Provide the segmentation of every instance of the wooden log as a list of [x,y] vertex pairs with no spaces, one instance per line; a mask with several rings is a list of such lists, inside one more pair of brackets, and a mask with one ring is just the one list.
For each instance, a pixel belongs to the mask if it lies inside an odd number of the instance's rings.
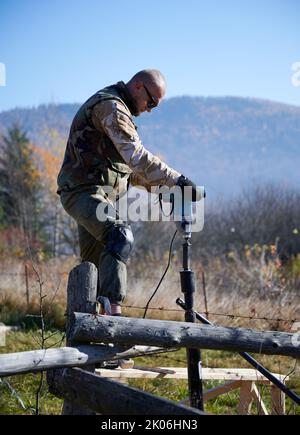
[[[69,275],[67,294],[67,317],[66,328],[67,346],[73,346],[77,344],[72,338],[71,333],[73,326],[73,312],[76,311],[86,313],[92,313],[96,312],[95,307],[97,295],[97,290],[98,272],[96,266],[89,262],[85,262],[72,269]],[[62,415],[94,415],[94,412],[83,406],[78,407],[67,401],[65,401],[63,406]],[[96,366],[92,365],[85,368],[93,373]]]
[[85,405],[96,412],[105,415],[205,415],[201,411],[182,405],[175,403],[164,398],[157,397],[149,393],[144,392],[137,389],[96,375],[78,368],[74,369],[67,368],[58,370],[51,371],[50,392],[56,395],[74,403],[79,406]]
[[86,364],[88,360],[88,355],[81,352],[78,349],[70,347],[63,347],[61,348],[53,348],[24,352],[5,354],[0,354],[0,377],[10,376],[14,375],[41,371],[58,367],[69,367]]
[[66,330],[67,344],[71,346],[72,342],[71,332],[73,325],[73,312],[76,311],[83,313],[95,313],[97,292],[97,286],[98,274],[96,266],[93,264],[88,262],[84,262],[72,269],[69,275],[67,293],[67,313]]
[[[32,351],[4,354],[0,354],[0,377],[4,377],[9,376],[28,373],[33,373],[50,369],[68,367],[78,367],[95,364],[102,361],[142,356],[156,354],[166,352],[165,348],[141,346],[127,347],[115,346],[113,347],[105,345],[97,344],[95,345],[83,345],[76,347],[67,347],[43,349]],[[175,351],[169,349],[167,351]]]
[[74,313],[74,327],[72,333],[72,339],[81,342],[97,342],[127,344],[138,344],[163,347],[180,347],[250,352],[265,354],[284,355],[294,357],[300,357],[300,346],[293,345],[293,334],[273,331],[257,331],[250,329],[221,327],[195,324],[184,322],[155,320],[106,316]]

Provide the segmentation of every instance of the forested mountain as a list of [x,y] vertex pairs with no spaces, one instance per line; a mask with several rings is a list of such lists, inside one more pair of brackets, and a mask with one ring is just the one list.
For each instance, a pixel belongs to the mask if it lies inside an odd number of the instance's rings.
[[[209,97],[176,97],[164,101],[161,106],[150,114],[146,113],[136,119],[144,145],[152,152],[161,156],[173,167],[198,183],[205,185],[208,193],[212,197],[238,192],[244,186],[254,183],[262,183],[272,181],[289,186],[300,186],[300,107],[293,106],[257,99],[230,97],[215,98]],[[42,105],[36,108],[16,109],[0,113],[0,133],[4,133],[8,127],[15,123],[28,133],[28,137],[40,147],[64,147],[71,121],[80,104]],[[53,135],[54,130],[57,134]]]

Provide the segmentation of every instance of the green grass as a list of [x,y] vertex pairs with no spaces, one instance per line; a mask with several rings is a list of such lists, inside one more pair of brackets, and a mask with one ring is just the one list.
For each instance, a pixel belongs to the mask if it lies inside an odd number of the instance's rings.
[[[46,377],[46,373],[31,374],[21,375],[3,378],[0,387],[0,414],[22,414],[31,415],[36,413],[36,393],[39,387],[41,376],[43,377],[42,387],[40,392],[39,409],[39,414],[60,414],[61,411],[62,401],[48,392]],[[30,331],[24,331],[10,332],[6,334],[6,341],[5,346],[0,347],[0,353],[7,353],[38,349],[39,348],[40,334],[39,330],[32,330]],[[59,341],[63,338],[63,334],[59,332],[46,341],[46,346],[52,346]],[[47,335],[51,334],[55,331],[47,331]],[[16,393],[15,395],[11,390],[12,388]],[[9,383],[10,387],[8,387],[7,382]],[[56,344],[56,348],[60,345]]]
[[[36,392],[40,383],[41,374],[27,374],[2,379],[0,386],[0,414],[35,414],[36,398]],[[144,391],[176,401],[185,400],[188,395],[187,381],[182,380],[162,379],[144,380],[129,380],[129,384]],[[38,330],[32,331],[25,331],[9,332],[6,337],[6,346],[0,347],[0,353],[6,353],[37,349],[40,335]],[[202,351],[202,357],[203,367],[244,368],[250,367],[239,355],[228,352],[213,351]],[[148,357],[135,358],[136,364],[156,367],[161,366],[186,367],[186,358],[185,349],[178,350],[180,351]],[[205,411],[214,414],[235,414],[239,396],[236,390],[205,403]],[[45,374],[40,396],[40,406],[39,413],[44,414],[60,414],[62,401],[48,392]],[[294,368],[295,362],[291,358],[274,356],[258,356],[257,359],[273,372],[287,374]],[[297,366],[291,377],[288,385],[300,395],[300,370]],[[261,384],[258,388],[268,409],[270,410],[270,388]],[[300,414],[300,410],[287,398],[286,402],[287,414]],[[61,332],[47,340],[47,346],[52,346],[59,340],[64,338]],[[204,389],[209,389],[221,384],[221,382],[213,381],[204,381]],[[16,391],[17,396],[12,393],[11,389],[7,386],[6,381]],[[252,413],[256,415],[257,411],[255,404],[252,405]],[[24,410],[20,403],[20,398],[25,406]],[[53,331],[48,331],[49,336]]]

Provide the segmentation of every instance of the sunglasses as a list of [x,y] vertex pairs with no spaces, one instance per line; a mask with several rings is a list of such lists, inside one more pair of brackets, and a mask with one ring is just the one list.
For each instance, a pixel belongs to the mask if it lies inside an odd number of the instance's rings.
[[157,107],[158,103],[158,100],[153,97],[150,93],[146,86],[143,83],[144,89],[145,89],[147,94],[149,98],[148,103],[147,101],[147,105],[148,109],[152,109],[156,107]]

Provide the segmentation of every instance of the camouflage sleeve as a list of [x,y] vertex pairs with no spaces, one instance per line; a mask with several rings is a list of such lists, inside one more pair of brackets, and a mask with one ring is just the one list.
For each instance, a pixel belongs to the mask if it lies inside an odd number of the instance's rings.
[[180,174],[171,168],[150,152],[144,147],[137,133],[134,123],[132,122],[131,115],[127,107],[117,100],[108,100],[94,106],[92,118],[95,126],[105,132],[109,137],[127,165],[131,168],[134,174],[138,175],[144,179],[148,186],[160,185],[163,184],[170,187],[174,186]]
[[147,180],[137,173],[132,172],[130,175],[129,181],[132,186],[141,186],[145,187],[148,192],[151,192],[151,184],[148,183]]

